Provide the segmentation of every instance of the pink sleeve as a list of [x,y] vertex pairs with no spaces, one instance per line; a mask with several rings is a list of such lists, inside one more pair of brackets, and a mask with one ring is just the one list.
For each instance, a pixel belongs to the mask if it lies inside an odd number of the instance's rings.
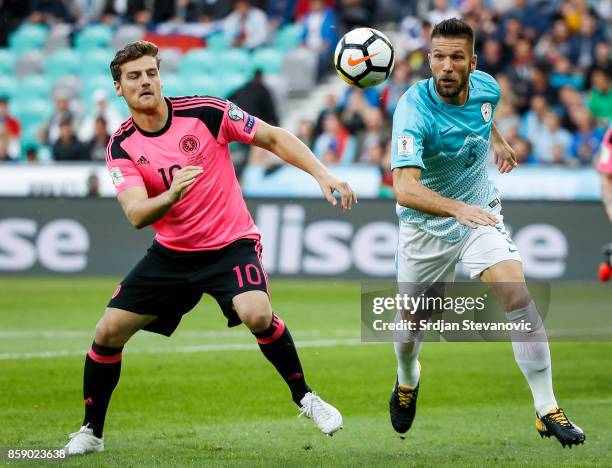
[[253,116],[248,114],[231,102],[227,101],[218,135],[217,141],[222,144],[227,144],[231,142],[251,143],[257,128],[258,123],[258,119]]
[[131,159],[119,158],[107,161],[107,167],[117,194],[128,188],[139,186],[146,186],[139,171]]

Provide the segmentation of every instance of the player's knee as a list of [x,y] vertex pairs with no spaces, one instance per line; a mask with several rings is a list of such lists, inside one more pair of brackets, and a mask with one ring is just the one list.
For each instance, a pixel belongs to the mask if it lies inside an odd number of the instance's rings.
[[109,319],[108,317],[104,317],[96,324],[95,336],[94,340],[99,345],[111,347],[120,347],[124,345],[130,337],[126,335],[124,328],[118,320]]
[[243,308],[240,312],[240,316],[243,323],[253,332],[258,332],[266,330],[270,325],[272,318],[272,311],[270,303],[267,300],[254,302]]

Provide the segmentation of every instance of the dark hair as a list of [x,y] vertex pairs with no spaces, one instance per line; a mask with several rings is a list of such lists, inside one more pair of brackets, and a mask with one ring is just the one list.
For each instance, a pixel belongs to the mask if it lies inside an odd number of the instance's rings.
[[474,32],[470,25],[460,19],[454,18],[450,18],[439,23],[434,27],[431,33],[431,40],[435,37],[460,38],[466,38],[472,47],[472,54],[474,47]]
[[120,81],[121,75],[120,67],[125,63],[138,59],[144,56],[151,56],[156,59],[158,70],[160,65],[161,60],[158,54],[158,47],[154,44],[147,41],[141,40],[139,41],[129,43],[121,49],[117,51],[115,56],[110,65],[111,73],[114,81]]

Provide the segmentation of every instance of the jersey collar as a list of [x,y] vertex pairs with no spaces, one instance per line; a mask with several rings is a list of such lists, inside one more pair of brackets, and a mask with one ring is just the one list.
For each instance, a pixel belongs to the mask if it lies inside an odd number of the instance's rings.
[[164,126],[159,130],[155,132],[149,132],[140,128],[132,118],[133,123],[136,128],[143,136],[148,137],[157,137],[162,135],[170,128],[172,120],[172,114],[173,112],[171,103],[168,98],[164,97],[168,110],[168,117],[166,122]]

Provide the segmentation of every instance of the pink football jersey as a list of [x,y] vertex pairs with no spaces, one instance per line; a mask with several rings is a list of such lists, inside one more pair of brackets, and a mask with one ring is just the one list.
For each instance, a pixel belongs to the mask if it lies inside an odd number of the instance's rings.
[[610,126],[604,136],[601,147],[600,154],[599,158],[597,162],[597,168],[600,172],[608,174],[612,174],[612,126]]
[[170,249],[182,251],[217,250],[240,238],[251,238],[259,240],[260,235],[246,206],[232,163],[228,143],[235,142],[251,143],[259,121],[227,100],[210,97],[186,97],[166,98],[169,114],[168,122],[161,130],[151,133],[138,128],[132,118],[127,119],[109,141],[107,148],[107,166],[117,193],[131,187],[140,186],[145,187],[150,199],[169,189],[175,172],[188,165],[202,166],[203,171],[184,196],[159,220],[152,225],[156,233],[155,239],[162,245]]

